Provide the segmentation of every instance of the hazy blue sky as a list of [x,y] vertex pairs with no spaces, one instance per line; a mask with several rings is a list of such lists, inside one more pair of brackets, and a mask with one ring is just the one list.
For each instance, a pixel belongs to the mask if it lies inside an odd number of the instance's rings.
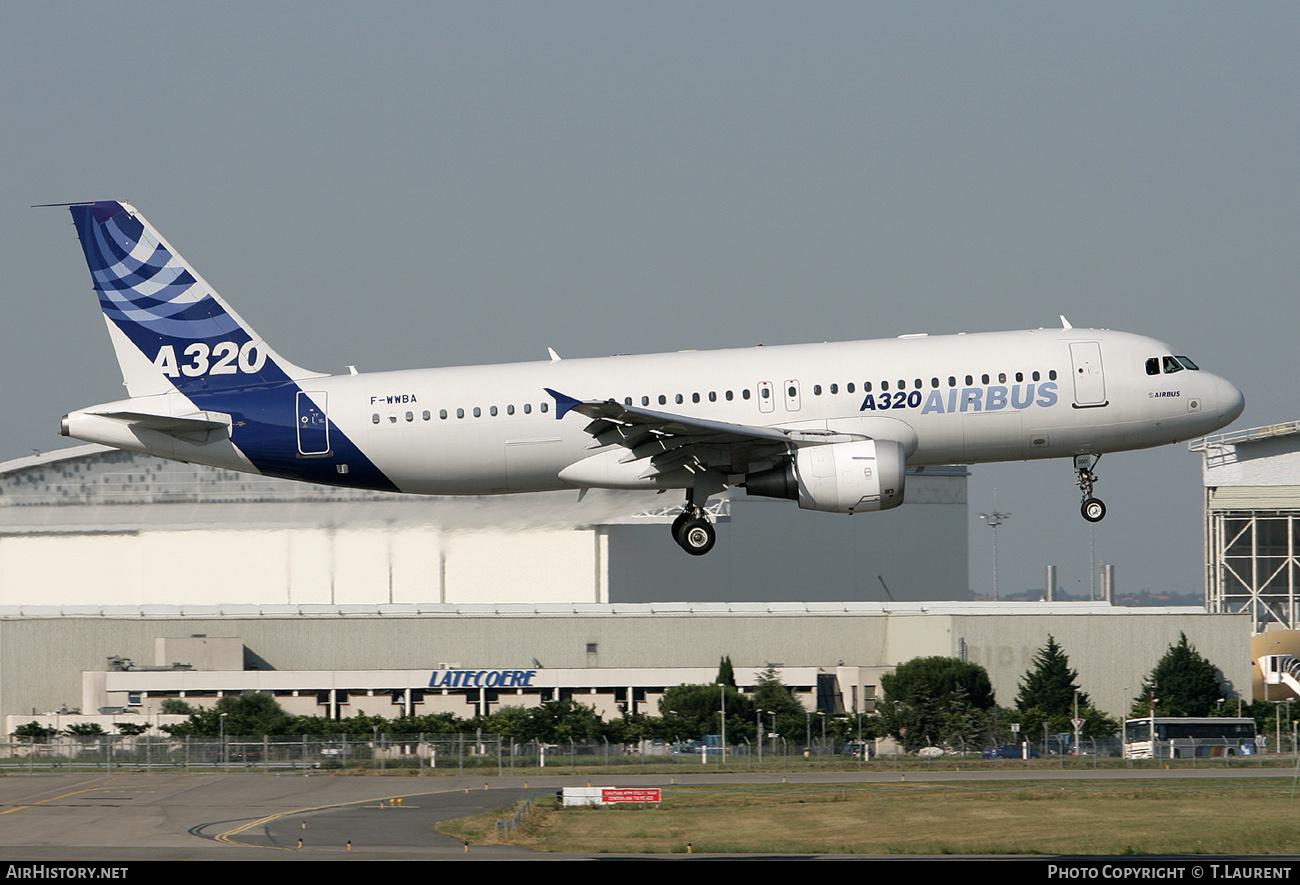
[[[56,421],[66,410],[119,397],[119,376],[66,210],[29,210],[34,202],[129,198],[285,357],[317,370],[382,369],[543,358],[547,345],[567,356],[1049,326],[1064,312],[1073,323],[1151,334],[1243,387],[1249,403],[1239,427],[1300,419],[1295,389],[1300,247],[1300,8],[1293,3],[454,3],[8,3],[0,36],[0,247],[5,258],[0,459],[61,446]],[[1122,587],[1179,592],[1201,588],[1200,459],[1181,446],[1103,458],[1099,491],[1111,513],[1096,530],[1097,559],[1115,562]],[[1086,588],[1088,539],[1068,461],[974,467],[971,484],[972,588],[991,588],[989,533],[976,516],[996,506],[1013,514],[1000,536],[1003,590],[1042,585],[1042,564],[1057,562],[1064,585]]]

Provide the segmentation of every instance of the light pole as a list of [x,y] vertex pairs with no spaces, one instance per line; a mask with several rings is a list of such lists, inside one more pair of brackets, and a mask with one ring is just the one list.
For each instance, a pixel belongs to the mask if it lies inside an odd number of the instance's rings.
[[223,769],[228,764],[226,745],[224,727],[226,717],[230,714],[222,712],[219,716],[220,744]]
[[991,513],[982,513],[978,516],[993,530],[993,595],[994,601],[999,601],[998,564],[998,552],[997,529],[1012,514],[995,511]]
[[721,751],[719,764],[725,764],[726,751],[725,694],[726,685],[720,684],[720,703],[721,707],[720,716],[720,735]]

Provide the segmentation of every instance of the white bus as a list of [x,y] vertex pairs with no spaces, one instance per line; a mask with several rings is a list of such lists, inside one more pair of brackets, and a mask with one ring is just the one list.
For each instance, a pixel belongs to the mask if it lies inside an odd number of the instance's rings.
[[1132,759],[1214,757],[1252,755],[1255,751],[1256,737],[1256,723],[1250,718],[1147,717],[1126,720],[1124,728],[1124,757]]

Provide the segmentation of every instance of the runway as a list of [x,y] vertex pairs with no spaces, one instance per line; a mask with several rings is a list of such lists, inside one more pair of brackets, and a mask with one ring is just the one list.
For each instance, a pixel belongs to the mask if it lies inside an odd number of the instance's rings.
[[[12,862],[205,860],[318,861],[429,859],[482,860],[575,860],[583,856],[545,854],[508,846],[466,845],[433,833],[434,822],[506,808],[530,794],[556,791],[564,785],[659,786],[698,784],[833,783],[884,783],[900,781],[899,771],[855,773],[806,772],[796,775],[732,773],[665,776],[582,775],[486,778],[454,777],[425,778],[231,774],[150,774],[6,776],[0,779],[0,857]],[[1137,779],[1144,780],[1279,777],[1292,773],[1285,769],[1206,769],[1176,771],[1112,769],[1081,771],[1006,770],[906,772],[907,782],[1062,781]]]

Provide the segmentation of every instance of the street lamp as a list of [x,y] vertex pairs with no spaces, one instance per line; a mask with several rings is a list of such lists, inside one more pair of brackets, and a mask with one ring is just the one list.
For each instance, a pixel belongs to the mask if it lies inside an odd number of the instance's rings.
[[998,554],[997,529],[1012,514],[995,511],[991,513],[983,513],[978,516],[993,530],[993,595],[994,601],[999,601],[998,566]]

